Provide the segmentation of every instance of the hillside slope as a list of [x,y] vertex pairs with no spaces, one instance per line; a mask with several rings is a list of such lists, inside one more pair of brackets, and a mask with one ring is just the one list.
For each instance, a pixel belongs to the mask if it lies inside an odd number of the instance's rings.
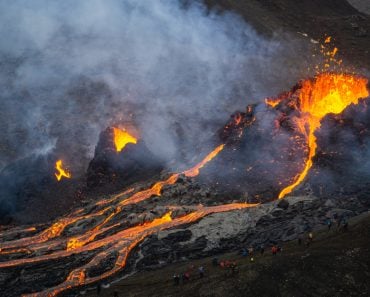
[[[360,216],[352,219],[346,232],[333,227],[331,231],[324,230],[314,231],[314,243],[308,247],[304,245],[299,246],[296,241],[288,243],[283,247],[283,252],[273,257],[268,249],[264,255],[256,254],[253,264],[248,257],[242,257],[234,253],[230,254],[218,255],[219,260],[236,260],[239,267],[239,273],[231,276],[226,270],[212,266],[210,258],[175,264],[159,270],[143,272],[114,284],[109,289],[103,289],[101,296],[113,296],[115,290],[119,296],[131,297],[158,296],[233,296],[237,297],[250,296],[367,296],[370,291],[370,284],[368,280],[370,275],[370,236],[370,213],[365,213]],[[172,275],[185,272],[192,263],[196,267],[203,265],[206,270],[206,276],[201,280],[195,272],[190,282],[175,286],[172,280]],[[95,291],[89,291],[86,296],[96,296]]]
[[316,0],[270,0],[266,1],[254,0],[245,1],[229,0],[205,0],[208,6],[213,8],[217,8],[221,11],[226,10],[230,10],[235,12],[240,15],[258,31],[268,35],[276,34],[278,32],[284,33],[288,32],[299,35],[298,32],[305,33],[311,38],[318,40],[322,40],[325,35],[332,36],[336,45],[340,50],[340,56],[359,68],[370,68],[370,15],[364,14],[367,10],[365,1],[356,1],[356,7],[364,12],[359,12],[355,7],[351,5],[345,0],[328,0],[324,1]]

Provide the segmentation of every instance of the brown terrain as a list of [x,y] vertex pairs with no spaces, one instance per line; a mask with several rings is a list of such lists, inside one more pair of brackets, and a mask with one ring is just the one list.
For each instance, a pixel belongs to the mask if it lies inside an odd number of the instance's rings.
[[336,45],[340,50],[340,56],[360,68],[370,69],[370,17],[369,4],[367,0],[359,1],[352,1],[361,12],[344,0],[303,0],[299,1],[291,0],[269,0],[261,1],[255,0],[243,1],[221,0],[206,0],[207,6],[223,10],[230,10],[235,12],[240,15],[259,32],[271,36],[276,33],[289,32],[299,35],[299,32],[308,34],[308,38],[320,40],[326,35],[332,36]]

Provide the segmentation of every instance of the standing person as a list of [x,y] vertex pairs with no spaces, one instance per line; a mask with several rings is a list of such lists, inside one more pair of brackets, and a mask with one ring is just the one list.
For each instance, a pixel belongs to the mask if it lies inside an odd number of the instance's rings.
[[242,255],[243,257],[247,257],[248,255],[248,250],[244,248],[242,250]]
[[343,216],[340,216],[337,221],[337,229],[340,229],[341,223],[342,225]]
[[302,238],[300,235],[298,238],[298,244],[299,246],[302,245]]
[[275,256],[277,253],[277,248],[274,244],[271,249],[273,255]]
[[265,250],[263,243],[262,245],[261,243],[260,250],[261,255],[263,255]]
[[310,232],[309,231],[308,238],[310,242],[311,244],[313,240],[313,234],[314,233]]
[[200,278],[203,278],[204,276],[204,267],[203,266],[199,266],[198,270]]
[[330,230],[332,225],[332,220],[329,218],[328,217],[326,224],[327,222],[328,230]]
[[237,265],[236,261],[232,261],[234,262],[231,262],[229,267],[231,270],[231,274],[234,275],[238,273]]
[[187,270],[184,274],[184,278],[187,282],[188,281],[190,280],[190,272],[188,271]]
[[101,290],[101,286],[100,281],[97,285],[97,296],[100,296]]
[[348,219],[345,217],[343,220],[343,231],[347,231],[348,229]]
[[179,285],[180,280],[180,276],[178,274],[174,274],[173,278],[174,282],[174,283],[176,286]]
[[115,290],[113,294],[113,297],[118,297],[119,295],[118,296],[118,291]]

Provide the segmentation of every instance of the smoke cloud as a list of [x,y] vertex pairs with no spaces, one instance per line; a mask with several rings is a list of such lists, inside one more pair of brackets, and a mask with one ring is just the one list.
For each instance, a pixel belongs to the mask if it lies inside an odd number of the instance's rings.
[[0,45],[1,126],[0,151],[0,168],[15,160],[34,154],[41,154],[51,151],[67,159],[73,172],[84,172],[88,161],[92,156],[100,131],[112,124],[133,123],[140,132],[140,136],[154,153],[169,160],[176,158],[180,148],[191,148],[195,143],[207,138],[234,110],[243,108],[247,104],[289,88],[306,70],[302,52],[297,52],[297,41],[261,37],[240,17],[230,12],[216,13],[197,2],[185,7],[176,1],[95,0],[83,1],[12,1],[0,2],[0,33],[3,41]]

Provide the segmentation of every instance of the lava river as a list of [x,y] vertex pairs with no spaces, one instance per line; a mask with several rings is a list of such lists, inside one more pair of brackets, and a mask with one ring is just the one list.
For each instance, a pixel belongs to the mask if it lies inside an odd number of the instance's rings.
[[[55,296],[64,291],[105,279],[117,273],[125,267],[127,258],[131,250],[139,244],[146,237],[159,231],[194,222],[209,214],[253,207],[258,204],[237,203],[208,207],[194,206],[189,213],[179,217],[171,218],[171,212],[165,213],[162,217],[156,218],[151,221],[125,228],[120,225],[119,220],[114,220],[123,210],[125,206],[138,203],[154,196],[160,196],[163,186],[174,184],[181,173],[176,173],[169,176],[166,180],[157,182],[149,188],[132,194],[135,189],[130,189],[109,199],[101,200],[88,209],[78,209],[71,215],[61,218],[49,227],[42,231],[33,235],[26,235],[30,232],[37,231],[35,227],[17,230],[25,237],[11,241],[3,241],[1,245],[0,256],[15,256],[14,259],[9,258],[5,261],[0,262],[0,269],[19,267],[49,261],[53,261],[88,252],[95,252],[94,256],[86,263],[79,267],[72,270],[64,281],[57,285],[36,293],[23,296]],[[198,175],[201,168],[215,157],[225,146],[221,145],[216,148],[194,167],[182,172],[185,176],[192,177]],[[97,266],[113,253],[117,253],[113,268],[97,276],[89,276],[88,270]],[[82,221],[95,219],[97,223],[85,231],[75,231],[80,234],[64,235],[65,229],[72,228]],[[0,235],[6,238],[7,232]]]

